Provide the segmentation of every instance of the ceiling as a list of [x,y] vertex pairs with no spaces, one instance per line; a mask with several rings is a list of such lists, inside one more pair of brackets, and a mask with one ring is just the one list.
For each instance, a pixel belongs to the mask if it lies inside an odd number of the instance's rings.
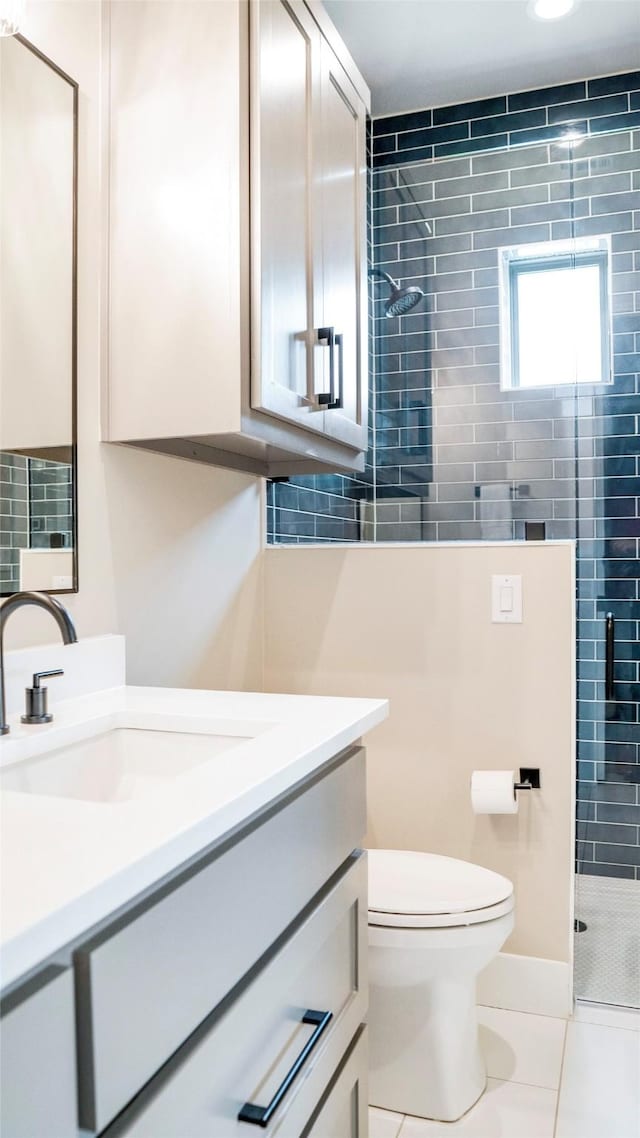
[[536,21],[527,14],[528,0],[325,0],[325,5],[373,92],[373,114],[378,115],[448,104],[640,68],[640,3],[636,0],[582,0],[569,16],[555,21]]

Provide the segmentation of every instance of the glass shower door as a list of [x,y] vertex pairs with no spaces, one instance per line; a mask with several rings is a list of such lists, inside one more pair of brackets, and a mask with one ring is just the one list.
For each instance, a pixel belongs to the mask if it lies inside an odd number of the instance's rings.
[[578,668],[575,985],[576,998],[640,1008],[640,593],[640,479],[638,429],[640,410],[640,241],[631,210],[640,167],[637,133],[628,131],[586,139],[572,149],[573,231],[576,239],[585,232],[605,234],[609,245],[608,305],[610,316],[612,370],[609,382],[594,389],[587,400],[576,397],[576,466],[578,618],[577,664]]

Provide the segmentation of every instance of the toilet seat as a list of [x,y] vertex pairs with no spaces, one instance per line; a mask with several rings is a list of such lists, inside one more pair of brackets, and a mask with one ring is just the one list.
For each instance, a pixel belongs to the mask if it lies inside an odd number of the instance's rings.
[[513,885],[507,878],[477,865],[445,856],[411,851],[385,850],[369,850],[369,924],[386,927],[417,928],[436,928],[464,926],[492,921],[512,911],[514,906]]

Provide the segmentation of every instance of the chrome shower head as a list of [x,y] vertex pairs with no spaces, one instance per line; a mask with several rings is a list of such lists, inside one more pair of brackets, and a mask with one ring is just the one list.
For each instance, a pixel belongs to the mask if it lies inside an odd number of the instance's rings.
[[416,286],[401,288],[397,282],[388,274],[381,270],[373,268],[369,270],[369,278],[376,277],[385,280],[390,288],[390,293],[385,302],[385,313],[388,318],[405,315],[415,307],[424,297],[424,291]]

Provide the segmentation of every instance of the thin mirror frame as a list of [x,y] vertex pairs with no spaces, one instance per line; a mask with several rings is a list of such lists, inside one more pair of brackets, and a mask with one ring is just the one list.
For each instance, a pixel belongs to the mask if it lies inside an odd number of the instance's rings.
[[[78,124],[79,84],[22,34],[18,33],[12,37],[69,85],[72,92],[73,132],[72,175],[72,222],[71,331],[71,462],[72,474],[71,497],[72,521],[71,529],[73,544],[73,584],[71,588],[61,589],[39,589],[45,593],[58,595],[77,593],[79,588],[78,517],[77,392],[78,367],[77,352],[78,330],[77,308],[78,290]],[[16,590],[4,591],[0,586],[0,598],[14,595]]]

